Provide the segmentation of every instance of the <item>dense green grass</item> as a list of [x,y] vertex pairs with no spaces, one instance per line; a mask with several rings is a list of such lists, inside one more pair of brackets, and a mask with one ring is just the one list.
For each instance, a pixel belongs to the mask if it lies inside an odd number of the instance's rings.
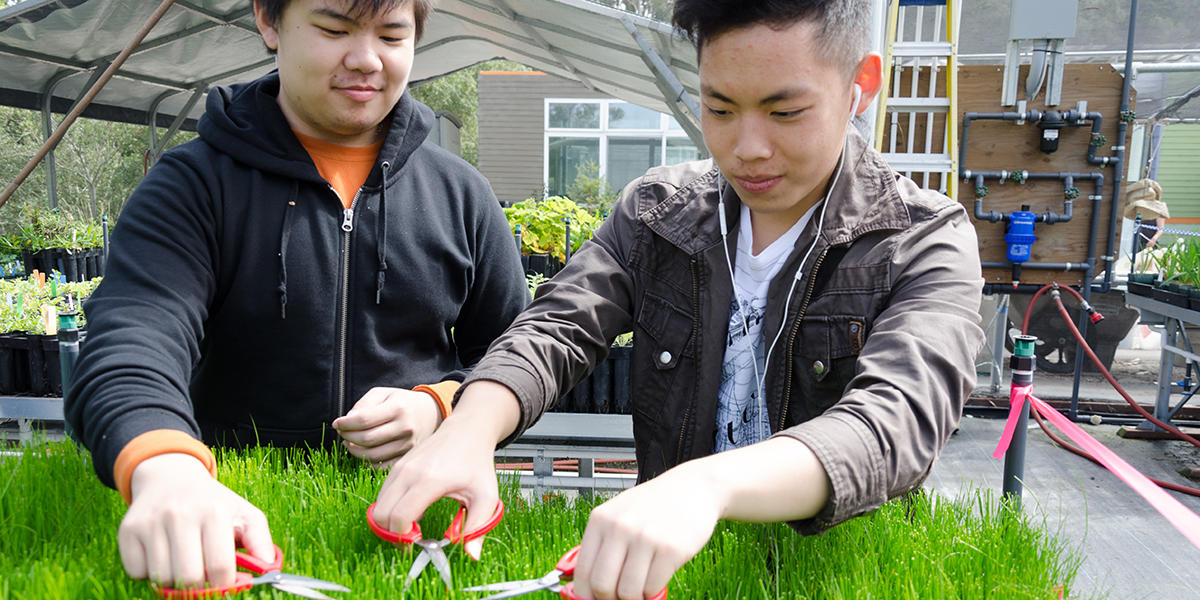
[[[1001,507],[990,495],[981,494],[967,502],[952,503],[917,494],[815,537],[801,537],[782,525],[721,524],[706,549],[680,571],[671,583],[670,598],[830,598],[835,599],[1052,598],[1055,585],[1069,588],[1079,562],[1059,541]],[[364,513],[385,476],[340,453],[299,453],[257,448],[243,453],[219,452],[220,479],[266,512],[274,539],[285,552],[284,571],[336,581],[355,591],[330,595],[351,598],[475,598],[483,595],[446,590],[431,566],[403,596],[403,581],[413,556],[376,538],[367,528]],[[96,482],[86,453],[69,444],[48,444],[0,460],[0,598],[155,598],[149,583],[130,580],[122,571],[116,545],[116,529],[125,508],[117,494]],[[579,542],[592,502],[555,500],[530,504],[520,499],[513,484],[502,489],[509,509],[505,519],[487,541],[482,562],[473,563],[456,547],[448,551],[457,588],[488,582],[540,576],[550,569],[561,554]],[[431,508],[421,525],[429,535],[443,532],[457,506],[445,499]],[[256,588],[248,597],[295,598],[286,594]]]

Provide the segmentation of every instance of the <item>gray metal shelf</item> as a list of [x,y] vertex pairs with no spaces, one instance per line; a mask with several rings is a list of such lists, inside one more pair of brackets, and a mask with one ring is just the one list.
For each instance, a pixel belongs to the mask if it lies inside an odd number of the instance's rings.
[[[1140,311],[1142,323],[1162,326],[1163,330],[1160,345],[1160,362],[1154,416],[1161,421],[1168,422],[1200,388],[1200,378],[1181,394],[1179,402],[1173,408],[1170,402],[1173,388],[1172,373],[1175,361],[1175,356],[1179,356],[1196,367],[1200,367],[1200,354],[1176,346],[1181,332],[1187,346],[1186,325],[1200,327],[1200,311],[1190,310],[1145,296],[1133,294],[1126,294],[1126,303]],[[1145,419],[1137,428],[1154,431],[1162,431],[1159,427]]]

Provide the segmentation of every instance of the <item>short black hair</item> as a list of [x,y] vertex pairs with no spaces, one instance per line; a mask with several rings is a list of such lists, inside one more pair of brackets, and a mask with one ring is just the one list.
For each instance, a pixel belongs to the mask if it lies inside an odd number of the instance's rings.
[[[349,15],[354,18],[358,18],[374,16],[411,2],[414,10],[415,39],[419,41],[423,35],[424,25],[429,14],[433,11],[435,0],[346,0],[350,3]],[[274,25],[278,22],[291,0],[254,0],[254,4],[259,8],[269,24]]]
[[778,31],[800,22],[811,22],[818,25],[817,39],[820,54],[851,75],[864,55],[869,51],[871,14],[871,0],[675,0],[672,23],[702,51],[705,42],[732,30],[762,24]]

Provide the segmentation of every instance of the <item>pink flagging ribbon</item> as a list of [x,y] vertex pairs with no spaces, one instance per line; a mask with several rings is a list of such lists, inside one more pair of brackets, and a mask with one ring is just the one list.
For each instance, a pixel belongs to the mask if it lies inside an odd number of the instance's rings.
[[1031,386],[1013,386],[1010,398],[1011,408],[1009,418],[993,457],[1002,457],[1009,445],[1016,426],[1016,419],[1027,397],[1035,410],[1066,435],[1082,449],[1092,455],[1106,468],[1140,495],[1192,543],[1200,549],[1200,516],[1190,510],[1129,464],[1055,409],[1030,393]]
[[1032,386],[1020,386],[1012,385],[1010,391],[1010,412],[1006,424],[1000,440],[996,448],[993,453],[993,458],[999,459],[1004,455],[1011,443],[1011,440],[1015,430],[1020,412],[1023,408],[1025,399],[1031,392]]

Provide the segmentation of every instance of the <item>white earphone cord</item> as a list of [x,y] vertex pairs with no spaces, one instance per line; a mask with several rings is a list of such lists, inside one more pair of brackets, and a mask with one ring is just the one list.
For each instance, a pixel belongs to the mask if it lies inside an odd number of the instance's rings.
[[[803,276],[803,268],[819,241],[828,200],[840,178],[845,159],[845,141],[838,164],[833,178],[822,200],[814,239],[801,260],[788,291],[780,327],[775,336],[764,357],[764,371],[768,367],[770,358],[783,330],[796,284]],[[744,335],[749,333],[748,323],[736,283],[727,241],[727,226],[723,198],[724,187],[718,179],[718,212],[724,251],[734,296],[742,322]],[[760,375],[757,366],[757,360],[753,359],[753,347],[751,347],[752,364],[757,386],[756,391],[758,414],[757,424],[758,430],[758,441],[766,440],[769,432],[763,431],[763,422],[766,411],[764,393],[765,372]],[[858,108],[861,97],[861,87],[855,83],[855,96],[850,115],[851,122]]]

